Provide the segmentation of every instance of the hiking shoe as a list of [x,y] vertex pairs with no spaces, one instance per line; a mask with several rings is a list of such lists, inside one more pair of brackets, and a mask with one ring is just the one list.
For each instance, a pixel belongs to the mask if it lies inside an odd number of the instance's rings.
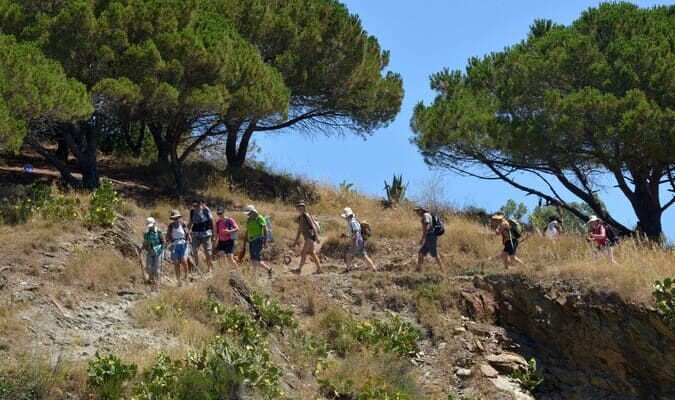
[[294,268],[296,269],[292,269],[288,272],[290,272],[294,274],[299,274],[297,275],[301,274],[301,269],[299,268]]
[[271,268],[267,270],[268,275],[269,276],[267,277],[271,279],[273,275],[273,271]]
[[323,271],[320,269],[318,269],[311,274],[316,275],[322,274]]

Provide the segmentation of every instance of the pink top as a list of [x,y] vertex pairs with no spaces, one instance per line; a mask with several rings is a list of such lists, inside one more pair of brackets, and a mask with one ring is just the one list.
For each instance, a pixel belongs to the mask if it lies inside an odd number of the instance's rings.
[[227,230],[238,229],[238,225],[234,219],[229,217],[225,217],[227,218],[217,220],[216,225],[216,229],[218,236],[219,241],[227,241],[233,239],[232,235]]
[[605,228],[602,224],[598,224],[596,228],[592,230],[592,235],[595,241],[597,246],[599,247],[603,245],[608,241]]

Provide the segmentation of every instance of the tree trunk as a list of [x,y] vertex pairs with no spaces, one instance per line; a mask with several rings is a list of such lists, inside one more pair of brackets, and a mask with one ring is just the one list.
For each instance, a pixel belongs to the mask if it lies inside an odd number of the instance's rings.
[[661,243],[663,239],[662,225],[661,221],[663,210],[661,207],[659,197],[659,189],[658,185],[649,185],[649,182],[643,179],[635,179],[635,200],[632,204],[638,220],[638,226],[637,231],[644,234],[650,241]]
[[100,178],[97,160],[94,154],[93,158],[90,154],[83,154],[83,157],[79,159],[79,168],[81,172],[82,176],[82,185],[84,189],[92,190],[98,187],[99,185]]
[[162,170],[166,170],[171,166],[170,159],[170,151],[169,146],[163,135],[163,128],[161,125],[151,124],[150,123],[149,128],[151,133],[157,149],[157,161],[158,167]]
[[176,190],[179,195],[184,195],[187,191],[187,184],[184,172],[183,163],[177,155],[177,151],[174,147],[171,152],[171,159],[170,157],[171,164],[171,168],[173,172],[176,184]]
[[61,135],[57,137],[57,148],[55,152],[55,155],[56,159],[64,163],[64,164],[67,163],[69,154],[68,146],[65,140],[62,135]]
[[247,152],[251,137],[255,127],[256,122],[255,120],[250,122],[242,134],[238,149],[237,146],[237,133],[239,132],[240,126],[232,126],[228,125],[227,129],[226,154],[228,165],[228,167],[239,168],[243,166],[246,159]]

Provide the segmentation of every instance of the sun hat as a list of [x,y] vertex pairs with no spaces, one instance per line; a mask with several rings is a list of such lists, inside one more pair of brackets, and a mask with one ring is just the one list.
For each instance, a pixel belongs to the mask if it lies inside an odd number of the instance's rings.
[[593,215],[591,215],[591,216],[587,222],[588,223],[594,222],[596,221],[600,221],[600,220],[597,216]]
[[494,220],[500,220],[504,219],[504,215],[502,214],[495,214],[491,216],[491,219]]
[[217,214],[220,215],[225,213],[225,211],[224,207],[218,206],[216,210]]
[[147,218],[146,219],[146,225],[147,227],[151,227],[154,226],[156,221],[155,220],[153,217],[149,217]]
[[253,205],[247,205],[245,209],[244,213],[248,215],[249,214],[252,212],[255,213],[257,213],[257,211]]
[[173,210],[172,210],[170,215],[170,219],[179,218],[181,217],[179,210],[175,209]]
[[412,210],[416,212],[417,211],[421,210],[425,212],[425,213],[429,211],[423,207],[419,206],[416,207],[412,209]]
[[298,201],[298,203],[297,201],[295,205],[296,207],[296,208],[301,206],[303,207],[307,206],[306,205],[304,201]]
[[351,208],[350,207],[345,207],[343,210],[343,214],[342,212],[341,217],[346,218],[350,216],[354,216],[354,214]]

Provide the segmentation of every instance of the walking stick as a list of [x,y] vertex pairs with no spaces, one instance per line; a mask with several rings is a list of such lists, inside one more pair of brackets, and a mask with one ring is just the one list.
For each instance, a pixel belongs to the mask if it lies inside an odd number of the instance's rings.
[[141,268],[141,275],[144,284],[149,282],[150,279],[147,273],[147,270],[143,263],[142,256],[142,248],[139,246],[138,250],[139,264]]
[[243,262],[246,252],[246,247],[247,241],[244,241],[243,244],[242,249],[239,253],[236,262],[237,260],[237,264],[241,264]]

